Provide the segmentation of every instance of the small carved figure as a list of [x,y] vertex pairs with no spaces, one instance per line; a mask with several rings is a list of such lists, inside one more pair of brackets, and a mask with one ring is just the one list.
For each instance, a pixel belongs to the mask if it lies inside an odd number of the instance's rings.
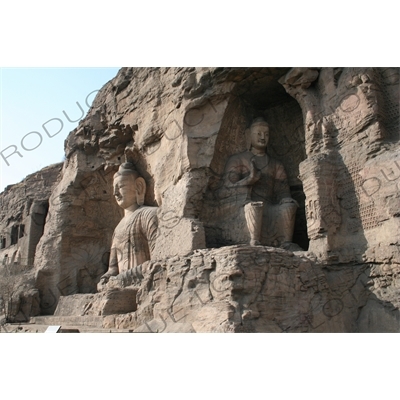
[[249,150],[232,156],[226,163],[224,177],[224,186],[232,194],[232,190],[246,194],[244,198],[244,209],[251,245],[263,245],[278,246],[293,250],[300,250],[299,246],[292,243],[296,210],[298,206],[297,202],[291,198],[286,172],[282,164],[268,155],[266,151],[269,138],[269,124],[261,118],[256,118],[249,129],[251,142]]
[[98,289],[100,290],[108,281],[111,276],[116,276],[134,268],[151,259],[151,254],[154,249],[158,225],[157,218],[157,207],[153,207],[143,206],[146,189],[146,184],[144,180],[135,169],[132,163],[125,163],[120,166],[118,171],[114,176],[114,195],[119,206],[124,209],[125,213],[124,217],[116,227],[113,236],[110,254],[109,268],[107,272],[101,277]]

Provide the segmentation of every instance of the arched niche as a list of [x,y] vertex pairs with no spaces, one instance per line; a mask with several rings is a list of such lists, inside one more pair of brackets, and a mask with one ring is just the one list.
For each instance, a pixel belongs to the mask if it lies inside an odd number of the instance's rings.
[[306,251],[309,243],[307,235],[307,228],[305,212],[305,197],[302,184],[299,178],[299,165],[306,157],[304,128],[301,108],[296,101],[288,94],[277,80],[286,72],[282,69],[268,69],[264,72],[257,71],[236,84],[230,95],[229,103],[225,112],[215,145],[214,155],[210,165],[210,174],[208,186],[205,195],[204,207],[202,215],[206,236],[207,247],[218,247],[235,244],[224,238],[215,221],[215,214],[206,209],[217,207],[218,197],[218,191],[223,183],[223,175],[226,162],[231,155],[245,151],[248,145],[245,134],[246,129],[254,118],[262,117],[270,123],[270,138],[267,150],[270,156],[282,162],[287,173],[292,197],[300,204],[297,211],[293,241]]

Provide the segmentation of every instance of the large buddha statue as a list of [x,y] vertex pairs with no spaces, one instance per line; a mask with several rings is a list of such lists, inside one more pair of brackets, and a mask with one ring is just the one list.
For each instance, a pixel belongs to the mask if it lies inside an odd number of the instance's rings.
[[302,250],[299,246],[292,243],[296,210],[299,206],[291,196],[286,173],[282,164],[268,155],[266,150],[269,138],[269,124],[261,118],[256,118],[249,127],[250,143],[249,150],[232,156],[227,161],[224,172],[224,183],[225,197],[229,196],[233,199],[231,203],[236,202],[237,206],[244,207],[244,213],[251,245],[265,245],[285,248],[292,250]]
[[110,254],[109,269],[101,278],[97,289],[102,290],[111,277],[126,273],[127,271],[135,268],[151,258],[152,251],[154,250],[158,226],[157,217],[157,207],[144,206],[144,199],[146,191],[146,184],[144,180],[135,169],[133,164],[129,163],[125,163],[120,166],[118,171],[114,176],[114,196],[119,206],[124,209],[124,217],[117,226],[114,231]]

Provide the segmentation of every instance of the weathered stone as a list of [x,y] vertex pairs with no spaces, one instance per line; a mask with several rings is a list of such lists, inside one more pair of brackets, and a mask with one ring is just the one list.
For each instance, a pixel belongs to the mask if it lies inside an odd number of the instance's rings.
[[[103,328],[116,329],[127,329],[137,332],[341,332],[372,331],[371,325],[366,327],[364,314],[359,315],[359,309],[365,309],[364,313],[369,312],[369,304],[375,296],[366,289],[364,277],[368,275],[367,266],[332,266],[328,268],[311,262],[302,251],[294,254],[289,251],[260,246],[231,246],[218,249],[197,251],[189,256],[163,262],[150,261],[144,271],[142,280],[122,290],[130,290],[136,293],[135,311],[116,315],[109,315],[105,308],[120,304],[118,299],[112,296],[113,290],[94,295],[78,295],[62,297],[56,315],[75,313],[81,309],[86,316],[103,315]],[[381,314],[381,322],[393,328],[393,316]]]
[[[42,314],[60,313],[60,317],[103,318],[103,328],[132,330],[143,332],[354,332],[399,331],[397,277],[400,260],[399,68],[123,68],[98,94],[88,115],[68,137],[65,144],[66,159],[59,181],[46,192],[49,205],[44,231],[34,254],[35,280],[29,290],[38,289]],[[157,228],[152,249],[140,262],[127,262],[95,294],[100,278],[112,267],[113,235],[123,216],[112,191],[114,174],[124,162],[133,164],[147,186],[141,205],[156,210]],[[265,215],[277,205],[274,198],[255,198],[256,179],[234,193],[226,186],[230,160],[249,151],[246,132],[256,118],[263,118],[269,123],[268,160],[274,159],[285,173],[285,196],[292,208],[286,212],[271,212],[286,235],[275,232],[279,240],[269,239],[272,227]],[[17,204],[9,201],[2,206],[2,221],[19,218]],[[249,163],[248,170],[239,180],[257,178],[262,166]],[[118,235],[118,248],[126,246],[133,236]],[[286,242],[293,242],[288,249],[306,251],[295,253],[269,246],[281,246]],[[46,214],[39,203],[32,208],[38,216]]]
[[155,246],[158,226],[157,213],[157,208],[144,206],[144,201],[146,190],[146,184],[143,178],[139,176],[132,163],[123,163],[114,177],[114,194],[118,204],[125,212],[124,218],[119,223],[114,232],[112,241],[108,271],[101,278],[98,287],[100,291],[105,287],[110,277],[126,273],[151,259]]
[[8,186],[0,195],[0,202],[1,206],[0,217],[0,265],[11,265],[16,264],[32,267],[35,259],[36,247],[42,235],[48,214],[49,204],[49,198],[55,186],[59,181],[62,164],[56,164],[45,168],[38,172],[30,175],[21,182],[17,184]]
[[136,310],[136,297],[137,289],[133,288],[129,288],[119,289],[117,288],[103,293],[93,294],[80,294],[68,296],[61,296],[54,314],[56,316],[74,316],[72,315],[83,316],[87,315],[94,316],[111,315],[113,314],[128,313]]

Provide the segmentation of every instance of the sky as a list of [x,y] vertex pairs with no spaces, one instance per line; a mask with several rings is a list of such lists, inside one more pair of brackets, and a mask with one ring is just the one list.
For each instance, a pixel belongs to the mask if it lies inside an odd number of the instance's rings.
[[[119,67],[111,68],[0,68],[0,193],[8,185],[18,183],[28,175],[52,164],[63,161],[64,155],[64,141],[70,132],[79,124],[79,120],[83,118],[99,89],[117,74]],[[78,102],[84,112],[79,109]]]

